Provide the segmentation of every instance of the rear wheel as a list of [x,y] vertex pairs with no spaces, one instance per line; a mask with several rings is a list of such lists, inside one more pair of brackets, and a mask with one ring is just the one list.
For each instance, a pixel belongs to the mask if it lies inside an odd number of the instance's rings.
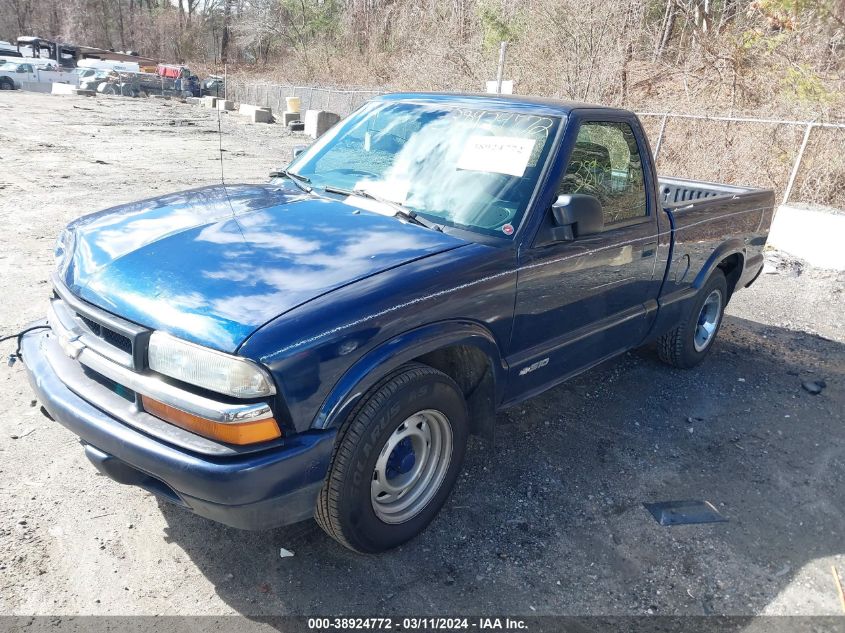
[[319,497],[316,512],[317,522],[328,534],[347,547],[360,552],[380,552],[397,546],[420,533],[435,516],[449,495],[461,467],[467,442],[468,428],[466,404],[458,387],[447,375],[428,366],[414,363],[406,365],[377,384],[353,413],[341,431],[327,478]]
[[687,316],[681,324],[658,339],[658,355],[664,362],[680,368],[691,368],[701,363],[710,351],[720,328],[727,301],[727,283],[723,272],[717,268],[697,295]]

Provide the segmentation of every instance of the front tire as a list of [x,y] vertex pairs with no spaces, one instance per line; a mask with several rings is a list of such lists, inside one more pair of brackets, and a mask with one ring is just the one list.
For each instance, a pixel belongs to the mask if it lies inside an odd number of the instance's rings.
[[396,547],[420,533],[436,515],[446,500],[460,471],[468,437],[468,415],[465,401],[459,388],[449,376],[426,365],[410,363],[386,377],[369,392],[341,429],[327,478],[318,498],[315,520],[330,536],[345,546],[359,552],[376,553]]
[[11,80],[5,79],[0,79],[0,90],[14,90],[14,84]]
[[688,314],[681,324],[658,339],[657,348],[659,357],[666,363],[679,368],[691,368],[702,362],[710,352],[722,323],[728,296],[726,279],[722,270],[717,268],[697,294]]

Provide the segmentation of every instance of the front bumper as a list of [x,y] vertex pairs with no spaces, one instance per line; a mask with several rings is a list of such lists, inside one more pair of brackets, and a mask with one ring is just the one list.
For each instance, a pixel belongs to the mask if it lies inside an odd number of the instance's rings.
[[101,472],[118,482],[137,486],[210,519],[241,529],[266,529],[307,519],[313,515],[316,499],[327,471],[335,438],[335,431],[308,432],[293,436],[264,451],[215,455],[199,454],[152,436],[122,422],[116,417],[94,406],[68,387],[49,361],[60,349],[51,331],[42,330],[25,334],[22,343],[22,353],[31,385],[41,403],[54,419],[79,436],[88,457]]

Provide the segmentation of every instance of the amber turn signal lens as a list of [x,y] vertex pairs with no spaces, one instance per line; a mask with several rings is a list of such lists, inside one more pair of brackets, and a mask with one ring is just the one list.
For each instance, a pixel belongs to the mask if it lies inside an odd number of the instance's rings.
[[231,444],[242,445],[257,443],[275,439],[281,436],[281,432],[275,420],[271,418],[248,422],[224,424],[196,416],[160,402],[146,396],[142,396],[142,402],[145,410],[150,414],[184,429],[212,439]]

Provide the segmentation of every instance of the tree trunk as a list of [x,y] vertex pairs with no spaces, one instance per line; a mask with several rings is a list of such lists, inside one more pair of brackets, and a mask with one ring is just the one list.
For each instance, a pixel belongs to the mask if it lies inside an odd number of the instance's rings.
[[728,23],[732,21],[735,18],[737,9],[735,0],[724,0],[721,14],[719,24],[717,29],[719,33],[723,33]]
[[654,58],[659,59],[662,55],[672,36],[676,20],[677,8],[674,0],[667,0],[666,8],[663,19],[661,32],[655,49]]
[[230,30],[231,8],[232,0],[224,0],[224,7],[222,33],[220,40],[221,62],[225,64],[228,60],[228,50],[230,38]]
[[116,0],[116,3],[118,15],[118,24],[121,50],[125,51],[127,48],[125,42],[125,35],[122,5],[123,0]]

